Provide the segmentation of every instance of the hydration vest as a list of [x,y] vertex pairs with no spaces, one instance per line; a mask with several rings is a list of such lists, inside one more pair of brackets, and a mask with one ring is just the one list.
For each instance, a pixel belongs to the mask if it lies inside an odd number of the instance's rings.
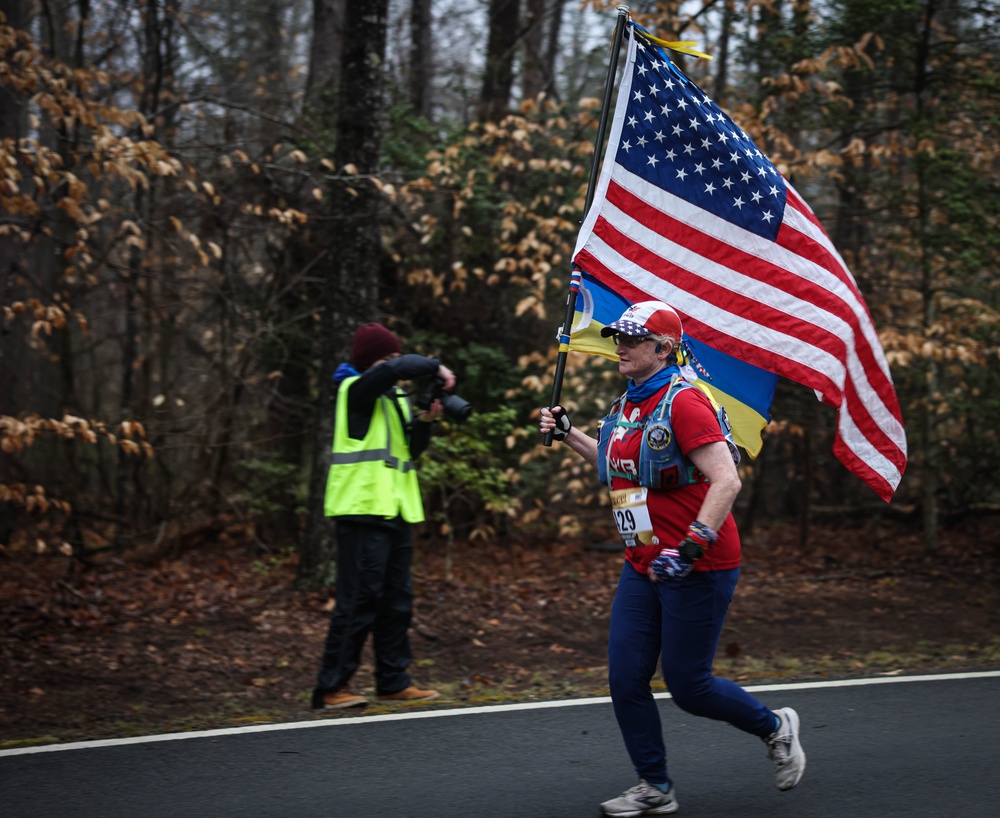
[[327,481],[324,508],[325,516],[369,515],[391,519],[400,514],[407,523],[423,522],[424,514],[416,470],[411,458],[405,428],[411,421],[411,409],[403,391],[393,386],[393,394],[382,395],[375,403],[367,431],[362,439],[352,438],[348,430],[348,389],[358,376],[343,380],[338,391],[331,464]]
[[[598,433],[598,470],[600,483],[610,487],[612,477],[624,478],[650,489],[675,489],[693,483],[708,482],[707,477],[682,453],[673,433],[670,414],[673,400],[684,388],[699,388],[675,374],[653,413],[632,422],[622,419],[627,396],[622,395],[613,405],[610,413],[600,421]],[[616,471],[610,467],[609,446],[613,430],[619,427],[642,430],[638,471],[638,475]],[[724,408],[713,403],[720,429],[735,463],[740,463],[740,453],[732,437],[731,425]]]

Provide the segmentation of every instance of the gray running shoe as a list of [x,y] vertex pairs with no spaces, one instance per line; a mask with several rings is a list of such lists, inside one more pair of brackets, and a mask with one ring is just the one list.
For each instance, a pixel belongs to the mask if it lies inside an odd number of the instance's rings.
[[784,708],[774,711],[781,721],[780,727],[765,740],[768,747],[768,758],[775,763],[775,780],[779,790],[788,790],[796,786],[801,779],[806,767],[806,757],[799,740],[800,722],[797,712],[791,708]]
[[604,815],[620,818],[633,818],[633,816],[658,815],[673,813],[677,811],[679,806],[672,787],[665,793],[657,787],[647,783],[644,779],[640,779],[640,783],[627,790],[619,797],[603,802],[600,806]]

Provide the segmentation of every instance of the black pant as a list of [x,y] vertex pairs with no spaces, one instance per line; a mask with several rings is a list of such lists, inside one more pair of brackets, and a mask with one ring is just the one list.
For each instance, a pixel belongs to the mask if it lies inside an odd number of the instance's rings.
[[372,633],[376,660],[375,677],[377,695],[389,695],[410,686],[412,682],[407,670],[411,660],[408,630],[411,621],[413,597],[411,567],[413,549],[410,526],[401,519],[366,522],[338,519],[336,525],[338,545],[336,603],[331,619],[313,699],[314,706],[320,706],[323,693],[347,686],[359,666],[362,649],[368,634]]

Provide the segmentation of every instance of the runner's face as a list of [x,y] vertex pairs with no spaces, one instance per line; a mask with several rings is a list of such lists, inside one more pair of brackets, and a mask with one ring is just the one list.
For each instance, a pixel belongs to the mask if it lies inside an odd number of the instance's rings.
[[619,370],[622,375],[640,384],[665,366],[665,356],[663,348],[657,353],[657,343],[651,339],[643,339],[636,344],[637,339],[622,336],[617,347],[617,353],[620,359]]

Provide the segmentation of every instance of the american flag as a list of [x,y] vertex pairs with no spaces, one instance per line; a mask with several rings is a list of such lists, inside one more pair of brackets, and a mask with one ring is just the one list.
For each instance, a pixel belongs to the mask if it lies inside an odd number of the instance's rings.
[[906,439],[894,387],[876,329],[855,280],[810,208],[743,130],[630,23],[628,54],[595,199],[579,234],[573,262],[590,277],[632,302],[654,298],[671,304],[682,316],[685,334],[721,352],[814,389],[820,399],[838,410],[835,455],[888,502],[899,483],[906,464]]

